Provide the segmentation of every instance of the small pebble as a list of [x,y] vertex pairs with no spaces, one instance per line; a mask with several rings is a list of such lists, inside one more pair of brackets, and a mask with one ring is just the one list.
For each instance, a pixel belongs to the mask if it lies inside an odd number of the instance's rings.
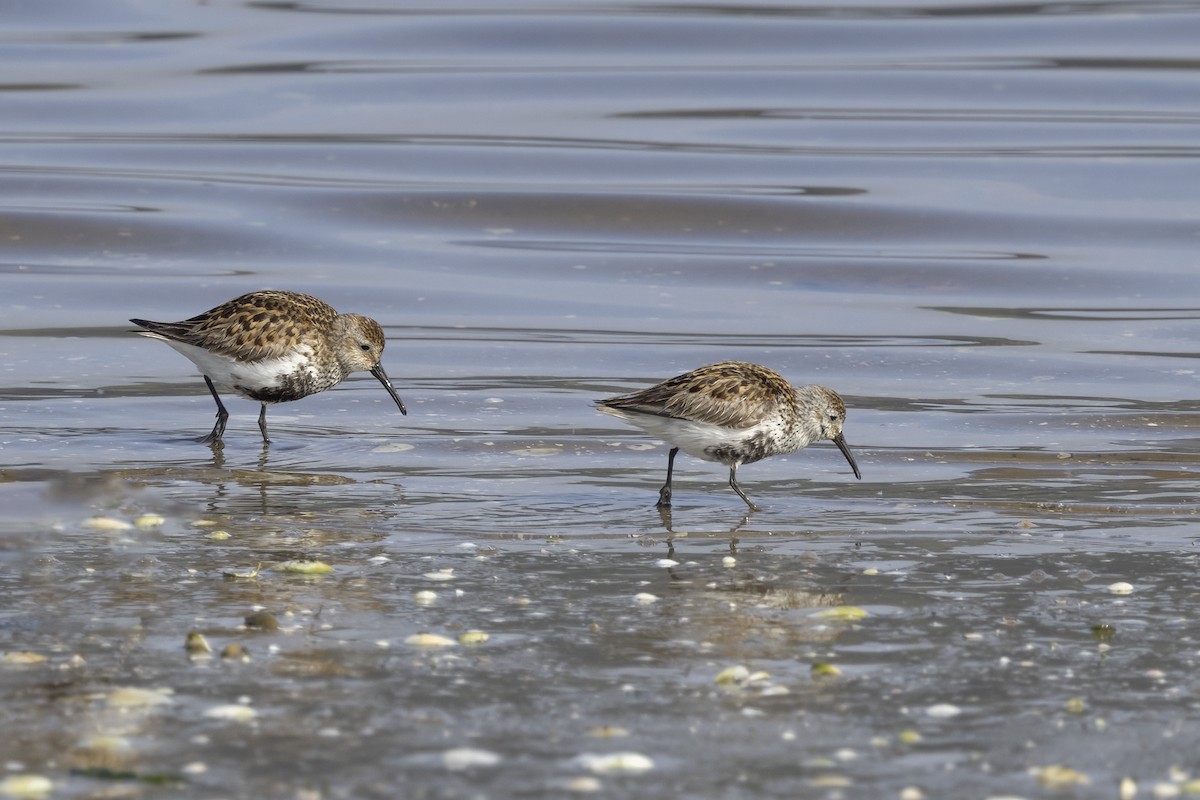
[[203,656],[211,653],[212,649],[207,640],[202,633],[196,631],[188,632],[185,642],[185,651],[191,656]]
[[1090,784],[1090,779],[1085,775],[1070,767],[1058,765],[1051,765],[1034,770],[1035,777],[1039,784],[1052,791],[1063,791],[1077,786]]
[[250,662],[249,651],[242,645],[238,643],[230,643],[223,648],[221,652],[220,657],[225,660],[246,662]]
[[1134,589],[1133,585],[1127,582],[1121,581],[1110,584],[1107,589],[1110,593],[1118,595],[1128,595],[1133,593]]
[[271,612],[263,611],[259,611],[251,614],[245,617],[244,622],[245,626],[249,628],[253,628],[265,631],[273,631],[279,629],[279,624],[277,618]]
[[478,630],[468,630],[459,635],[459,642],[464,645],[477,645],[485,643],[491,637],[488,633]]
[[648,605],[657,602],[660,598],[654,594],[646,593],[639,593],[634,596],[635,602],[642,605]]

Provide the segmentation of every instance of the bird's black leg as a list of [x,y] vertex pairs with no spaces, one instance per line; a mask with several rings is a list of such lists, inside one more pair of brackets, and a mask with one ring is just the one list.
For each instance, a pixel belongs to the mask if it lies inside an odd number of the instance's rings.
[[226,425],[227,420],[229,415],[220,398],[211,379],[205,374],[204,379],[216,403],[217,407],[216,422],[211,432],[203,437],[199,437],[197,441],[213,445],[220,444]]
[[736,482],[736,474],[737,464],[731,465],[730,474],[729,485],[747,504],[751,511],[759,511],[760,509],[756,504],[752,502]]
[[680,448],[674,446],[669,453],[668,466],[665,484],[660,490],[660,495],[656,507],[661,508],[669,508],[671,504],[673,463]]
[[264,444],[269,444],[270,442],[267,431],[265,414],[266,415],[267,404],[262,402],[258,422],[263,438]]

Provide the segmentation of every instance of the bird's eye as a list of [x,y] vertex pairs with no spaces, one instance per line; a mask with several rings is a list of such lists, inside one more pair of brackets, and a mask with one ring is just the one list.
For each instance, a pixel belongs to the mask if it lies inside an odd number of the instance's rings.
[[368,344],[364,343],[360,343],[360,349],[365,352],[367,352],[371,350],[371,346]]

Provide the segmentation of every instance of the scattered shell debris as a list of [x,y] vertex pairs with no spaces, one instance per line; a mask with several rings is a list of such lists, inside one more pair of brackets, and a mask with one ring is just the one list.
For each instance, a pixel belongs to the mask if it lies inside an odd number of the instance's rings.
[[407,443],[387,443],[375,447],[369,452],[376,453],[393,453],[406,452],[415,449],[415,445]]
[[539,447],[519,448],[507,451],[509,454],[521,456],[541,457],[548,456],[557,455],[563,452],[560,445],[556,447]]

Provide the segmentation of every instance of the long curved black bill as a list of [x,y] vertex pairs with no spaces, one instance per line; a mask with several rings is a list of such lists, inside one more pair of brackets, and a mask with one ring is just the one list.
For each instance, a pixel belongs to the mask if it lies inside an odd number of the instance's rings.
[[835,443],[851,466],[857,479],[861,480],[861,474],[853,456],[850,451],[844,439],[843,435],[840,433],[831,440]]
[[401,413],[406,415],[407,411],[404,405],[393,386],[384,369],[382,364],[378,364],[369,373],[381,382],[392,398],[396,403]]

